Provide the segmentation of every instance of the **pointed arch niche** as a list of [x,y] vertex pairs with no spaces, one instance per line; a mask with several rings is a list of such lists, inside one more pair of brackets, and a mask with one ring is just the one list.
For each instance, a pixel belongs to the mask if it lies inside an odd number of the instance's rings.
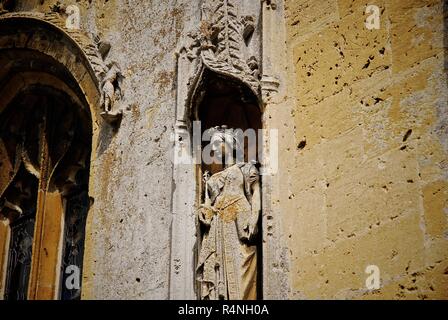
[[[249,3],[236,0],[202,0],[199,27],[188,34],[178,51],[177,64],[177,101],[173,161],[173,179],[171,260],[170,283],[170,299],[199,299],[200,291],[196,277],[196,267],[202,234],[196,215],[197,208],[202,203],[203,187],[202,176],[206,169],[212,174],[223,169],[218,165],[209,166],[202,163],[200,156],[203,147],[210,142],[201,140],[203,132],[212,127],[225,125],[229,128],[246,130],[250,128],[256,130],[262,128],[263,108],[260,83],[259,65],[261,45],[260,3]],[[263,271],[261,252],[261,232],[260,231],[257,282],[261,283]],[[195,120],[201,122],[201,129],[199,133],[193,128]],[[261,299],[263,287],[259,284],[257,296]],[[261,162],[260,154],[256,154],[256,159],[244,159]],[[256,144],[262,144],[257,135]],[[250,146],[246,142],[245,149]]]
[[[201,124],[201,135],[210,128],[223,125],[230,129],[240,129],[244,131],[251,129],[258,134],[258,130],[262,128],[262,112],[257,97],[244,83],[226,76],[220,75],[206,69],[200,84],[200,89],[193,98],[192,105],[192,113],[189,117],[194,121],[199,121]],[[250,160],[248,149],[257,150],[258,138],[256,134],[256,141],[248,141],[247,136],[244,145],[244,154],[246,162],[253,161],[259,162],[258,154],[255,153]],[[222,166],[217,164],[207,165],[202,163],[200,175],[207,170],[212,174],[222,170]],[[209,143],[209,141],[202,141],[202,148]]]
[[170,299],[197,299],[200,294],[195,276],[196,263],[201,234],[196,218],[197,205],[201,202],[203,170],[212,168],[205,168],[197,157],[203,146],[201,138],[193,135],[192,121],[201,120],[201,133],[209,127],[217,125],[226,125],[230,128],[244,128],[263,129],[262,137],[257,136],[261,177],[261,208],[260,239],[262,254],[258,260],[258,298],[271,299],[285,299],[288,295],[289,269],[288,250],[282,241],[280,218],[274,202],[279,190],[280,181],[277,172],[277,145],[275,139],[271,139],[270,133],[277,130],[270,118],[287,100],[285,84],[281,85],[287,74],[288,62],[285,49],[285,13],[283,0],[246,1],[242,0],[201,0],[197,10],[190,13],[197,20],[191,19],[177,52],[177,85],[176,118],[174,130],[172,222],[170,292]]
[[48,14],[20,12],[1,14],[0,19],[0,231],[0,298],[13,300],[22,299],[79,299],[81,294],[84,248],[87,219],[95,194],[92,182],[95,171],[95,155],[92,151],[97,144],[99,130],[104,124],[100,116],[101,78],[106,70],[94,43],[81,31],[64,29],[65,22],[56,13]]
[[[249,140],[246,135],[244,142],[244,162],[256,162],[258,168],[260,160],[257,147],[259,138],[259,131],[262,127],[262,112],[256,95],[242,82],[225,76],[219,75],[209,70],[205,70],[200,86],[200,90],[193,98],[193,106],[191,118],[201,123],[201,136],[208,129],[218,126],[225,126],[230,129],[240,129],[245,133],[248,129],[254,132],[255,141]],[[209,172],[210,176],[224,169],[222,164],[206,164],[202,163],[196,166],[196,178],[197,184],[195,208],[206,200],[203,198],[204,190],[204,181],[198,177],[203,177],[205,172]],[[260,214],[258,224],[259,233],[257,239],[253,242],[257,244],[257,297],[261,300],[262,294],[262,249],[261,236],[262,232],[261,215],[261,211]],[[196,223],[196,240],[195,251],[198,256],[204,232],[201,224]],[[198,296],[201,289],[196,281],[195,291]],[[202,141],[202,150],[211,141]],[[249,148],[252,150],[253,154],[248,153]],[[194,268],[196,271],[196,264]]]
[[[175,141],[173,178],[175,186],[173,197],[173,231],[172,248],[175,255],[172,262],[171,285],[172,298],[181,298],[193,299],[197,298],[200,289],[195,278],[196,261],[200,248],[202,231],[196,217],[196,210],[203,201],[203,183],[202,178],[205,170],[213,174],[223,170],[222,165],[216,164],[208,165],[203,163],[198,156],[209,141],[200,141],[204,131],[213,127],[225,125],[230,129],[252,129],[257,133],[255,145],[251,145],[247,139],[244,144],[245,152],[245,161],[253,160],[259,163],[260,154],[256,153],[254,158],[249,159],[248,147],[257,149],[259,142],[258,129],[262,129],[262,112],[258,97],[254,93],[247,85],[237,79],[204,68],[196,89],[192,94],[190,107],[186,110],[184,119],[178,121],[175,130]],[[262,282],[262,248],[261,241],[258,242],[258,284]],[[193,133],[193,122],[200,123],[199,137]],[[259,286],[258,298],[262,296],[262,286]],[[261,221],[259,221],[260,236],[262,234]]]

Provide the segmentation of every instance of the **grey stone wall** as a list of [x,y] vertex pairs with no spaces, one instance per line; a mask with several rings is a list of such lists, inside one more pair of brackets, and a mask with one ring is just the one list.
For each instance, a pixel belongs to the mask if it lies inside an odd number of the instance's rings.
[[95,187],[101,196],[95,200],[94,216],[90,217],[89,240],[86,244],[89,254],[85,254],[84,298],[117,299],[168,299],[169,276],[172,175],[172,167],[169,156],[172,144],[170,140],[175,112],[175,49],[188,12],[189,1],[96,1],[96,4],[86,5],[84,18],[89,30],[102,34],[103,38],[111,42],[112,47],[110,57],[118,62],[125,77],[123,85],[125,111],[119,129],[106,128],[100,135],[100,144],[94,152],[102,170],[95,175]]
[[[122,87],[124,95],[120,105],[125,109],[121,123],[118,128],[106,125],[99,131],[99,143],[92,147],[92,158],[95,162],[96,172],[91,172],[91,193],[95,194],[93,206],[90,211],[86,236],[86,248],[83,277],[83,299],[164,299],[169,297],[169,278],[172,176],[172,167],[169,157],[172,143],[170,137],[175,117],[175,50],[186,20],[190,19],[192,7],[196,11],[197,4],[186,1],[137,1],[127,0],[91,1],[85,0],[77,1],[61,0],[63,6],[74,4],[81,9],[81,28],[91,34],[97,34],[112,44],[108,59],[117,61],[125,78]],[[48,12],[57,1],[18,1],[15,10]]]

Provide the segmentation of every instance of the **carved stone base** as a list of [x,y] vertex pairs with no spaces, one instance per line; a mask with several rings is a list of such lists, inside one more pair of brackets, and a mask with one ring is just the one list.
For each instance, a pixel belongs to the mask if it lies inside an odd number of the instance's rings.
[[114,112],[109,111],[105,111],[101,112],[101,115],[105,121],[112,125],[115,125],[120,122],[122,118],[123,112],[124,111],[121,110],[117,111],[112,111]]

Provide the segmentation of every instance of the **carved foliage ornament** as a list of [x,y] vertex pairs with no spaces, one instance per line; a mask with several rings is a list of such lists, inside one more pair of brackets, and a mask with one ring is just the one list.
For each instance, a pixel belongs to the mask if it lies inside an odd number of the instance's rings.
[[258,96],[259,94],[259,67],[258,62],[255,56],[248,56],[245,49],[255,29],[255,18],[252,16],[239,16],[235,0],[205,0],[202,6],[202,18],[200,24],[197,30],[188,34],[188,44],[184,46],[180,49],[180,53],[185,52],[190,61],[198,59],[198,71],[204,66],[214,72],[240,80],[244,83]]

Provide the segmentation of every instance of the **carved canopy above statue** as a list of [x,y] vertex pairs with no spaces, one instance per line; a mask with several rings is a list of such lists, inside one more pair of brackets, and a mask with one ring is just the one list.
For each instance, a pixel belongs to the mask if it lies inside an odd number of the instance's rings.
[[260,98],[260,90],[258,54],[252,54],[248,47],[257,24],[257,17],[250,15],[244,15],[239,12],[240,7],[235,0],[205,0],[202,6],[200,23],[196,30],[188,33],[184,43],[178,51],[179,56],[185,56],[193,66],[190,70],[187,82],[188,90],[188,100],[187,105],[191,105],[192,99],[201,83],[205,69],[238,81],[250,88],[256,97]]

